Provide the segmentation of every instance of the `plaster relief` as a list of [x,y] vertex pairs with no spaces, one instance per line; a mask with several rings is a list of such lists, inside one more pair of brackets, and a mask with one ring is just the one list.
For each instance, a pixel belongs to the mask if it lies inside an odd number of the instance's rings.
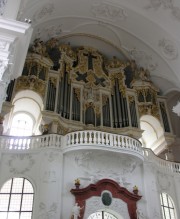
[[175,5],[173,1],[171,0],[149,0],[149,5],[146,6],[145,9],[152,9],[157,10],[161,8],[163,8],[165,10],[170,10],[170,11],[174,18],[175,18],[180,21],[180,8],[176,6]]
[[56,172],[53,170],[48,170],[50,171],[45,171],[43,176],[43,180],[41,180],[45,183],[53,183],[57,181]]
[[5,70],[6,70],[8,65],[8,61],[6,60],[0,60],[0,80],[4,79],[3,78],[3,74],[4,76]]
[[50,163],[56,162],[60,161],[59,152],[58,151],[54,152],[56,151],[49,151],[51,152],[46,152],[45,154],[46,158],[46,162],[47,161]]
[[92,6],[91,10],[93,14],[97,17],[102,18],[109,19],[114,21],[119,20],[125,20],[127,16],[127,15],[126,11],[122,8],[112,5],[109,3],[105,2],[102,2],[98,3],[94,3]]
[[143,68],[150,70],[148,71],[153,71],[157,69],[158,65],[158,63],[153,59],[152,55],[147,54],[146,52],[141,50],[137,50],[136,48],[132,49],[128,49],[129,54],[132,59],[136,61],[137,65],[140,66],[145,67]]
[[167,175],[160,173],[158,175],[158,183],[161,189],[165,191],[169,191],[169,190],[171,186],[170,180],[169,179]]
[[[132,185],[126,181],[126,175],[133,172],[137,165],[136,161],[132,158],[126,159],[118,155],[113,154],[113,158],[107,154],[100,152],[92,153],[94,152],[82,152],[75,155],[75,162],[78,167],[81,168],[84,173],[88,176],[90,181],[94,183],[101,179],[106,178],[110,178],[116,180],[122,186],[126,187],[130,185]],[[106,160],[106,162],[103,161]]]
[[42,201],[39,205],[40,215],[39,213],[38,219],[54,219],[56,218],[57,208],[57,203],[53,203],[51,206],[47,207],[46,204],[45,205]]
[[6,49],[9,45],[9,43],[8,42],[4,40],[0,40],[0,50],[6,50]]
[[44,6],[40,9],[35,12],[33,16],[33,21],[36,22],[48,17],[53,13],[54,9],[54,4],[52,3],[46,3],[48,4],[44,4]]
[[2,16],[4,13],[5,8],[7,1],[8,0],[1,0],[0,3],[0,15]]
[[162,55],[166,58],[169,59],[174,60],[175,58],[176,60],[178,56],[178,52],[177,47],[174,42],[170,41],[172,40],[165,39],[161,39],[160,41],[159,39],[159,46],[161,50]]
[[16,155],[12,155],[10,160],[8,162],[9,170],[14,174],[23,174],[30,170],[34,164],[35,162],[32,156],[28,154],[14,154]]

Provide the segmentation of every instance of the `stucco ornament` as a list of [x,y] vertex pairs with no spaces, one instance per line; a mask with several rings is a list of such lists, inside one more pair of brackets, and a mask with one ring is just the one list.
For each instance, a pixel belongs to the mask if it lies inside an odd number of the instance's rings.
[[146,9],[150,9],[159,10],[157,9],[162,8],[166,10],[170,10],[172,15],[173,15],[173,17],[180,21],[180,8],[175,5],[174,2],[175,1],[169,0],[149,0],[149,4],[144,8]]
[[46,183],[55,183],[57,180],[56,171],[54,170],[47,170],[49,171],[45,171],[43,177],[43,182]]
[[2,60],[1,58],[0,63],[0,80],[4,79],[3,78],[3,76],[8,65],[8,61],[6,60]]
[[118,7],[106,2],[98,2],[93,4],[91,10],[93,14],[97,17],[108,19],[116,21],[117,20],[125,20],[127,16],[127,15],[126,11],[122,8]]
[[[107,154],[100,152],[92,153],[94,152],[80,152],[82,153],[75,154],[75,162],[78,167],[82,169],[89,179],[93,183],[101,179],[106,178],[110,178],[116,180],[122,186],[128,187],[127,186],[131,184],[127,182],[126,181],[126,175],[132,173],[136,167],[138,165],[137,164],[132,158],[126,159],[117,155],[113,155],[113,158]],[[106,160],[106,162],[103,161]]]
[[148,71],[153,71],[157,69],[158,65],[158,63],[153,59],[152,55],[146,53],[145,51],[139,50],[135,48],[131,49],[128,49],[129,54],[132,59],[135,60],[137,65],[145,68],[146,69],[150,70]]
[[54,9],[54,4],[52,3],[47,3],[45,4],[39,9],[34,13],[33,20],[34,21],[36,22],[41,20],[49,16],[53,13]]
[[0,3],[0,15],[2,16],[4,14],[5,8],[7,1],[8,0],[1,0]]
[[42,201],[39,205],[40,214],[38,218],[39,219],[55,219],[56,217],[57,207],[57,203],[51,203],[53,204],[48,207],[43,203]]
[[48,162],[51,163],[60,161],[60,159],[59,152],[57,151],[49,151],[51,152],[46,152],[45,155],[47,159]]
[[10,160],[8,162],[9,170],[14,174],[23,174],[30,170],[34,164],[35,162],[32,156],[28,154],[14,154],[16,155],[12,155]]
[[160,41],[159,39],[159,46],[161,50],[162,55],[166,58],[169,59],[174,60],[175,58],[176,60],[178,56],[178,52],[177,47],[174,42],[170,41],[172,40],[165,39],[161,39]]
[[164,191],[169,191],[169,190],[171,186],[170,180],[169,179],[167,175],[160,173],[158,175],[158,181],[160,188]]

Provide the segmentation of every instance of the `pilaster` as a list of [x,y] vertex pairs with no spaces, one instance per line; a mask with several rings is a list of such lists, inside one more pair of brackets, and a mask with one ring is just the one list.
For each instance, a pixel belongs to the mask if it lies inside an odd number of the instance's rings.
[[30,40],[32,33],[32,29],[30,25],[31,24],[24,23],[17,21],[8,19],[1,17],[0,20],[0,112],[1,110],[3,101],[5,100],[6,96],[6,90],[10,80],[16,78],[21,75],[26,55],[29,45]]

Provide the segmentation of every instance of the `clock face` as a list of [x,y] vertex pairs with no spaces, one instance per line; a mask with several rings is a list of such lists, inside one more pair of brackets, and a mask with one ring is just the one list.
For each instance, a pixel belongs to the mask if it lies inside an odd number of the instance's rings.
[[101,211],[103,212],[96,212],[92,214],[87,218],[89,219],[117,219],[115,216],[107,212]]

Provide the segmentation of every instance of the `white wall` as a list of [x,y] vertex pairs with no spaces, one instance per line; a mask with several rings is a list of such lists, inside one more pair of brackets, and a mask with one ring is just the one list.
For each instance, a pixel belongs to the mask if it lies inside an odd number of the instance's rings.
[[[42,219],[46,218],[53,219],[66,219],[71,217],[72,208],[75,203],[74,196],[69,192],[74,186],[74,180],[78,177],[81,181],[81,188],[85,187],[90,184],[104,178],[109,178],[114,180],[127,189],[132,192],[134,185],[137,185],[139,189],[139,195],[142,195],[142,199],[138,203],[138,209],[150,218],[161,218],[160,201],[159,196],[160,192],[166,192],[171,196],[175,203],[178,216],[176,217],[180,219],[179,208],[180,193],[179,190],[180,176],[176,175],[171,175],[158,170],[154,164],[147,161],[142,162],[140,159],[129,155],[99,150],[83,150],[67,152],[65,155],[61,149],[45,148],[41,148],[41,150],[35,150],[20,152],[7,151],[1,152],[0,171],[0,188],[9,179],[12,177],[24,177],[31,181],[34,187],[35,193],[33,219]],[[126,211],[122,212],[118,212],[125,218],[127,218]],[[109,209],[119,211],[112,204]],[[97,206],[95,206],[90,211],[97,210]]]

